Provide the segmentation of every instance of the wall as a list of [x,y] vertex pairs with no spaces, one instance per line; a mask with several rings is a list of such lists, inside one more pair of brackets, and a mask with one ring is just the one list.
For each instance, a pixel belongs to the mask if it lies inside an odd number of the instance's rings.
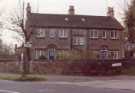
[[[88,64],[84,62],[78,61],[70,62],[66,61],[62,62],[63,61],[55,62],[44,62],[42,61],[38,62],[40,61],[35,62],[37,61],[33,62],[30,65],[30,72],[34,74],[54,74],[69,75],[87,75],[87,72],[88,74],[90,70],[89,70],[90,68]],[[10,61],[6,62],[0,62],[0,73],[21,73],[22,69],[22,63],[13,61],[8,62]]]
[[[49,61],[51,62],[43,61],[37,61],[31,62],[30,67],[30,72],[33,74],[49,74],[66,75],[87,75],[96,74],[98,72],[104,71],[106,72],[110,70],[105,70],[109,68],[107,67],[111,67],[111,62],[114,62],[114,61],[109,60],[111,61],[104,63],[106,64],[98,64],[102,61],[90,60],[92,61],[87,61],[87,62],[83,60],[84,61],[57,61],[53,62]],[[17,62],[13,61],[9,61],[7,62],[0,62],[0,73],[21,73],[22,69],[22,63],[15,61]],[[126,60],[118,60],[116,61],[115,59],[115,62],[119,62],[124,62]],[[101,67],[106,67],[108,68],[103,68]],[[127,66],[127,64],[124,65]],[[95,63],[96,61],[96,65]]]
[[2,61],[4,62],[0,62],[0,73],[20,73],[21,71],[21,64],[17,62],[13,61],[7,61],[9,62],[5,61]]

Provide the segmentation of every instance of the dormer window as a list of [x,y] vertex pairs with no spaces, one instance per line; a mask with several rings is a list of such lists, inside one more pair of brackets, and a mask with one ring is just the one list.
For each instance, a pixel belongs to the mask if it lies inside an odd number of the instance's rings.
[[87,20],[85,18],[81,18],[81,21],[84,22]]
[[68,19],[66,16],[65,21],[69,21],[69,17]]

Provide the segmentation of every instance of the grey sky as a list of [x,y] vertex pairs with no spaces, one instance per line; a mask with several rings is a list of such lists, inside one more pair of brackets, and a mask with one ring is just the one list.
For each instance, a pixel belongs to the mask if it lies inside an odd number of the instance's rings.
[[[113,6],[115,11],[116,17],[119,21],[122,15],[123,10],[125,3],[125,2],[129,1],[128,2],[132,0],[24,0],[27,2],[31,2],[32,7],[32,11],[34,12],[47,13],[57,13],[64,14],[62,13],[66,14],[68,9],[69,5],[74,5],[76,10],[76,14],[93,15],[106,15],[107,7],[109,6]],[[18,2],[22,1],[20,0],[2,0],[0,5],[0,9],[9,11],[19,4]],[[6,5],[6,9],[5,7]]]

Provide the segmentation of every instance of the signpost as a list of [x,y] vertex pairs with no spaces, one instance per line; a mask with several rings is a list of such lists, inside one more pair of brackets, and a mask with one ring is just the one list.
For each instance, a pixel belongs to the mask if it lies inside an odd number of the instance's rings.
[[31,48],[32,47],[32,43],[28,42],[27,41],[24,45],[25,48]]

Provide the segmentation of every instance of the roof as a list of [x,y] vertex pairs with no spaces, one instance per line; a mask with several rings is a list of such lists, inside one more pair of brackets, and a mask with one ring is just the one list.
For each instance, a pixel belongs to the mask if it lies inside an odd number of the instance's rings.
[[31,26],[46,27],[68,27],[72,28],[70,27],[77,28],[75,27],[82,28],[98,28],[103,29],[101,28],[112,29],[123,29],[123,27],[121,25],[116,19],[109,16],[94,16],[78,15],[72,15],[56,14],[43,14],[35,13],[31,13],[29,21],[31,22]]

